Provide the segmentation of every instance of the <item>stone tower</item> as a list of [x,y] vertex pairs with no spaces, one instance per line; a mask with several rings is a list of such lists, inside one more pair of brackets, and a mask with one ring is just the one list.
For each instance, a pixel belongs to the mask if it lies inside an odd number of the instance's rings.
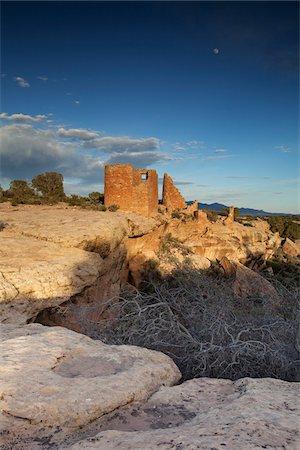
[[116,164],[105,166],[104,202],[106,207],[115,204],[119,206],[120,210],[125,211],[135,212],[148,217],[158,212],[158,176],[155,170],[136,169],[128,164]]

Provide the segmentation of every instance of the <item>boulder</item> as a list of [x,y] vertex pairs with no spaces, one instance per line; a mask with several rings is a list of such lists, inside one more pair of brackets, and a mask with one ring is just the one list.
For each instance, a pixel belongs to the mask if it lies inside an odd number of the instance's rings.
[[211,264],[210,260],[204,257],[197,255],[192,255],[187,259],[189,259],[195,269],[204,270],[206,270],[210,268]]
[[262,301],[267,301],[271,305],[279,304],[280,298],[276,290],[269,281],[268,281],[256,272],[237,262],[233,262],[224,257],[220,260],[220,264],[225,274],[233,278],[233,288],[235,296],[242,299],[253,298]]
[[168,450],[182,449],[187,450],[209,450],[226,448],[232,450],[253,450],[283,448],[294,450],[299,449],[298,422],[299,407],[297,383],[290,383],[273,379],[254,379],[246,378],[236,381],[201,378],[189,381],[174,387],[163,387],[143,405],[124,409],[109,416],[95,427],[94,431],[102,430],[95,435],[90,430],[90,437],[70,446],[64,447],[70,450],[155,450],[159,449]]
[[[69,330],[58,327],[49,328],[38,324],[32,324],[25,326],[7,325],[1,324],[1,353],[2,357],[1,372],[1,422],[6,448],[14,448],[13,441],[19,437],[32,439],[39,436],[52,436],[55,429],[75,430],[123,405],[136,401],[144,401],[162,385],[171,385],[179,381],[181,374],[171,359],[162,353],[132,346],[110,346]],[[26,448],[32,448],[29,444]]]
[[287,238],[286,238],[283,244],[282,248],[284,252],[285,253],[290,255],[296,257],[298,256],[300,252],[299,249],[299,244],[294,243],[291,239]]

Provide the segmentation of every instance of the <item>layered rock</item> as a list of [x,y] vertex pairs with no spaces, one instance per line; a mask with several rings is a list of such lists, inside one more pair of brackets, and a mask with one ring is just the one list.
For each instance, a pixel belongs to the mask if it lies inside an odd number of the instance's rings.
[[220,260],[224,255],[232,260],[244,263],[252,259],[261,257],[264,259],[269,259],[279,247],[281,243],[281,239],[277,233],[273,234],[260,221],[253,221],[253,227],[245,226],[234,221],[229,227],[221,221],[217,221],[213,223],[197,222],[192,221],[185,223],[174,220],[168,224],[165,232],[169,233],[183,243],[187,245],[197,254],[205,257],[211,260]]
[[[38,313],[46,308],[58,306],[72,299],[72,305],[89,303],[98,304],[101,312],[101,303],[106,299],[119,294],[121,282],[126,278],[126,251],[124,247],[124,240],[130,233],[131,226],[127,217],[116,213],[105,213],[68,208],[63,206],[52,207],[42,206],[26,206],[12,207],[7,204],[1,204],[1,216],[5,225],[0,234],[0,252],[1,256],[0,269],[0,301],[1,321],[20,323],[35,319]],[[64,317],[66,326],[73,322],[77,324],[76,331],[83,331],[79,323],[78,317],[68,317]],[[137,220],[137,227],[143,228],[143,223]]]
[[[144,401],[162,385],[171,385],[177,382],[181,376],[179,371],[171,359],[161,353],[131,346],[109,346],[74,332],[58,327],[48,328],[38,324],[31,324],[26,326],[1,325],[1,353],[3,358],[1,366],[1,425],[4,448],[17,448],[18,437],[22,436],[23,440],[31,440],[53,436],[55,430],[62,428],[66,431],[72,432],[93,420],[131,402]],[[25,448],[34,448],[33,446],[24,444]]]

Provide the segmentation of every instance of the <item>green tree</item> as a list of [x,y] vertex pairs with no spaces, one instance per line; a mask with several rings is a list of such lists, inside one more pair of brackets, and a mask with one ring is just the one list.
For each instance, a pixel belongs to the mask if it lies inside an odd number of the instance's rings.
[[54,203],[65,200],[65,195],[63,185],[63,175],[55,172],[46,172],[36,176],[32,180],[32,185],[37,192],[42,195],[43,199],[48,202]]
[[4,201],[5,200],[4,197],[4,191],[1,185],[0,186],[0,203]]
[[16,203],[15,204],[19,203],[23,204],[34,203],[34,199],[36,198],[34,189],[24,180],[21,180],[17,179],[12,181],[11,181],[9,189],[7,192],[7,196],[11,199],[12,203]]

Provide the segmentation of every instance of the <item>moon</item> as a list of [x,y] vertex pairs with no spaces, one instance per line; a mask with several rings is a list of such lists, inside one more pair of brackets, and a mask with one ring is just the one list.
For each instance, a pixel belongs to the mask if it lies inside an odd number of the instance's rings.
[[217,55],[218,53],[219,55],[219,49],[218,48],[214,48],[213,51],[213,53]]

